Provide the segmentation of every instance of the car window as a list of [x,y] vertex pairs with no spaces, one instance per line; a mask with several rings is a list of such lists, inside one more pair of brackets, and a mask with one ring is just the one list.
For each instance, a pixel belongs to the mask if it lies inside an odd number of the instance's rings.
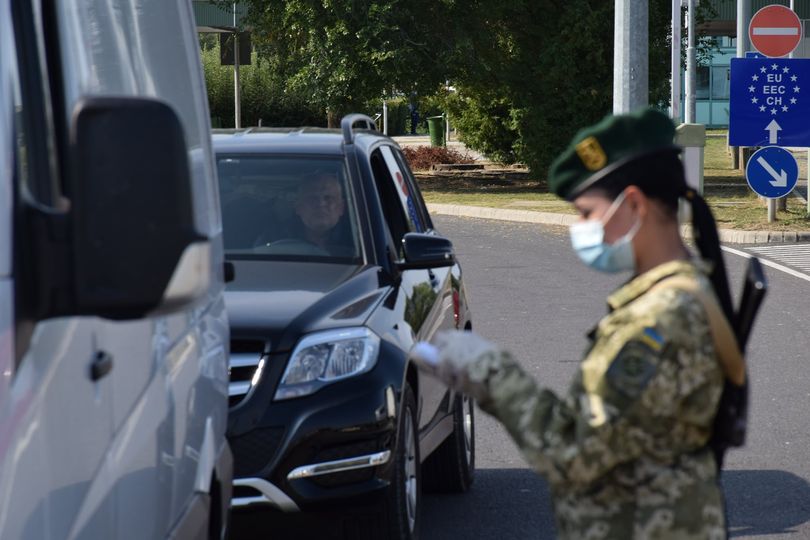
[[426,229],[423,218],[418,210],[415,203],[413,190],[406,179],[402,169],[389,146],[383,146],[380,150],[391,177],[394,181],[395,189],[398,199],[407,218],[409,226],[410,232],[424,232]]
[[350,189],[344,163],[341,159],[240,154],[242,155],[218,155],[217,160],[226,258],[301,260],[348,263],[361,263],[362,255],[355,200]]
[[409,185],[409,190],[411,194],[411,199],[416,211],[421,217],[421,221],[424,225],[425,230],[429,230],[433,229],[433,225],[420,190],[415,178],[405,158],[399,149],[393,149],[392,152],[397,161],[400,169]]
[[398,189],[382,154],[380,150],[375,150],[370,157],[370,162],[385,219],[396,251],[395,256],[401,260],[403,256],[402,238],[405,234],[414,230],[413,224],[408,219],[399,198]]

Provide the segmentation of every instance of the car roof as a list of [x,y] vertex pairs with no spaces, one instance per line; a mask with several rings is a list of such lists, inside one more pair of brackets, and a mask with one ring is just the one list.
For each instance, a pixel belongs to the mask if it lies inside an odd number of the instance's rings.
[[[259,127],[242,129],[212,129],[213,144],[215,152],[223,154],[234,153],[242,154],[249,153],[265,154],[269,153],[287,154],[344,155],[344,143],[342,131],[338,129],[315,128],[311,127],[289,128],[273,128]],[[357,146],[367,150],[374,143],[382,139],[396,145],[393,140],[379,132],[354,129],[354,142]]]

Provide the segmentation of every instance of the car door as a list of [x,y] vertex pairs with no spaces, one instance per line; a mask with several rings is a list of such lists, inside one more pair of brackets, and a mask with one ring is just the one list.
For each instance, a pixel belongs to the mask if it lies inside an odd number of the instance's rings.
[[111,538],[115,536],[111,472],[106,458],[112,433],[112,402],[111,381],[97,368],[104,355],[97,342],[97,321],[88,317],[68,317],[36,322],[35,306],[42,291],[37,289],[37,275],[50,270],[37,264],[26,232],[32,228],[25,209],[35,207],[57,213],[65,208],[58,180],[53,128],[49,119],[50,101],[46,98],[47,78],[37,44],[38,29],[31,3],[0,0],[0,417],[0,539]]
[[[445,325],[448,307],[452,314],[452,303],[447,306],[444,291],[448,274],[446,269],[411,269],[402,271],[401,287],[406,298],[405,320],[410,327],[415,341],[431,341],[436,332]],[[407,178],[394,153],[397,149],[389,145],[383,145],[372,154],[373,170],[375,160],[380,163],[375,172],[381,196],[393,199],[384,204],[388,209],[386,217],[395,245],[401,247],[403,235],[409,232],[428,232],[429,226],[418,207],[413,186]],[[420,436],[425,437],[447,412],[446,404],[442,402],[448,394],[445,386],[432,377],[423,377],[420,373],[418,403]],[[399,258],[403,258],[403,253],[397,253]]]

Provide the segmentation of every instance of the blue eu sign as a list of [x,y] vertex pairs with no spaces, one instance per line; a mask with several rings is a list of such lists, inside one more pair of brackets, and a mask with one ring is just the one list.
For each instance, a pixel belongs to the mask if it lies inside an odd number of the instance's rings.
[[736,58],[731,60],[729,142],[730,146],[760,146],[771,145],[801,147],[810,147],[810,85],[805,88],[804,83],[810,84],[810,59],[784,59],[778,58],[760,59]]
[[787,195],[795,188],[799,174],[797,162],[792,154],[783,148],[774,146],[769,146],[759,150],[752,155],[746,168],[746,176],[748,183],[752,190],[761,196],[768,198],[777,198]]

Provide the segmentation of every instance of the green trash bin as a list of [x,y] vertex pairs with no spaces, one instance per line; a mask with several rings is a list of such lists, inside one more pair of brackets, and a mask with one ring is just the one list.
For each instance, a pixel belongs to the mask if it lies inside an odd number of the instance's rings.
[[445,146],[445,130],[444,117],[442,116],[427,117],[431,146],[436,147],[441,146]]

